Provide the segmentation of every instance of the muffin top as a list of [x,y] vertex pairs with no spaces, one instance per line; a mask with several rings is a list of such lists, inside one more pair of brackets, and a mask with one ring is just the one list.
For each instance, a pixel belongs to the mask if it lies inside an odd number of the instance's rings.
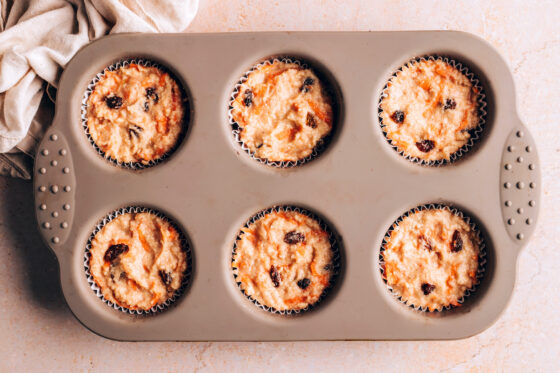
[[388,286],[408,304],[432,310],[439,310],[450,305],[456,306],[467,290],[473,287],[477,281],[476,277],[481,244],[477,234],[467,222],[447,209],[427,209],[410,214],[394,227],[381,254],[384,260],[384,273]]
[[183,130],[184,99],[176,81],[167,73],[157,68],[132,63],[113,71],[106,71],[95,85],[87,100],[87,123],[89,134],[97,146],[109,157],[119,162],[140,162],[144,164],[162,157],[166,153],[174,148]]
[[232,104],[232,118],[240,128],[240,139],[256,157],[274,162],[302,160],[311,154],[313,150],[324,137],[331,132],[333,121],[333,111],[331,99],[323,84],[310,68],[302,68],[299,64],[276,61],[270,64],[262,64],[250,72],[245,82],[240,85],[239,90]]
[[242,290],[249,296],[265,306],[271,307],[278,311],[303,309],[317,302],[330,283],[333,269],[333,253],[328,234],[317,221],[301,213],[292,211],[273,211],[243,229],[233,257],[233,269]]
[[449,160],[451,155],[467,144],[471,136],[469,131],[479,126],[478,103],[479,92],[468,77],[456,68],[441,60],[428,60],[414,61],[404,66],[388,83],[385,92],[386,96],[381,101],[381,117],[387,137],[403,152],[407,155],[427,161],[438,160]]
[[115,218],[105,225],[94,237],[91,242],[90,257],[89,263],[91,275],[101,291],[105,299],[131,310],[147,310],[166,301],[181,287],[187,267],[187,256],[181,245],[179,234],[170,223],[152,213],[126,213]]

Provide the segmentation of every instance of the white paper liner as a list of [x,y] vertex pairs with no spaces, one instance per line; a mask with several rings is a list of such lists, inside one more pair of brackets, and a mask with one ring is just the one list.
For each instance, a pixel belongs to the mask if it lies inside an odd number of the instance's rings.
[[[185,291],[190,284],[192,273],[192,252],[188,241],[183,231],[171,220],[159,211],[150,208],[134,206],[130,206],[115,210],[110,213],[99,222],[96,225],[87,242],[84,254],[84,269],[87,280],[91,288],[100,299],[106,304],[114,309],[133,315],[153,315],[161,312],[169,308]],[[155,306],[148,310],[137,309],[133,310],[126,308],[108,300],[104,297],[101,290],[95,281],[93,276],[90,271],[90,267],[89,263],[91,256],[90,252],[91,248],[91,243],[96,234],[108,223],[117,217],[129,213],[145,213],[153,214],[167,222],[178,232],[180,244],[183,250],[186,254],[186,262],[187,266],[180,288],[176,290],[174,294],[164,302]]]
[[475,281],[470,289],[466,290],[462,297],[457,300],[457,303],[462,304],[470,296],[475,293],[485,273],[487,260],[486,259],[486,245],[479,228],[473,220],[455,207],[443,204],[424,204],[416,207],[402,214],[391,226],[386,233],[383,239],[379,256],[379,268],[384,282],[387,286],[388,290],[392,293],[397,300],[415,310],[425,312],[437,312],[448,311],[459,306],[450,305],[444,306],[431,311],[426,307],[417,306],[408,301],[403,299],[387,282],[384,271],[384,261],[383,252],[392,232],[402,220],[412,214],[425,210],[437,209],[446,210],[461,218],[471,227],[472,231],[476,233],[479,244],[478,266]]
[[[394,150],[406,159],[414,163],[429,166],[440,166],[452,163],[458,160],[470,150],[480,138],[485,127],[487,114],[486,109],[487,104],[484,89],[479,80],[470,70],[467,66],[448,57],[435,55],[429,55],[427,56],[417,57],[407,62],[394,72],[387,82],[382,91],[378,104],[378,116],[380,124],[384,137]],[[409,155],[402,150],[388,137],[382,117],[383,110],[381,106],[382,101],[387,95],[388,84],[404,67],[408,67],[416,63],[429,60],[439,60],[444,62],[455,68],[468,78],[473,86],[478,90],[477,105],[478,116],[479,122],[477,127],[468,131],[471,136],[466,144],[450,155],[450,159],[428,160],[424,160],[420,158]]]
[[265,158],[257,157],[244,143],[240,137],[240,130],[241,126],[235,121],[232,114],[233,106],[232,104],[239,92],[239,89],[253,71],[270,64],[281,62],[288,64],[296,64],[305,69],[309,68],[317,73],[313,68],[296,58],[290,57],[274,57],[263,61],[255,65],[250,69],[244,73],[240,80],[235,84],[234,89],[230,97],[228,112],[228,118],[232,131],[235,140],[244,151],[253,159],[262,164],[273,167],[280,168],[289,168],[299,166],[311,161],[316,158],[326,149],[339,125],[339,103],[330,82],[320,75],[321,83],[329,95],[332,101],[333,115],[333,124],[330,132],[319,141],[307,157],[294,161],[272,161]]
[[[133,59],[123,59],[105,68],[102,72],[98,73],[88,85],[82,99],[81,108],[81,120],[83,130],[90,143],[99,155],[111,163],[116,166],[134,170],[139,170],[149,168],[157,165],[169,158],[184,140],[190,121],[190,105],[188,104],[189,98],[186,91],[181,82],[170,70],[160,64],[150,60],[142,59]],[[174,146],[168,151],[157,158],[149,161],[145,163],[141,162],[123,162],[111,157],[98,147],[89,132],[87,121],[87,103],[89,96],[93,91],[96,85],[105,75],[106,71],[115,71],[122,67],[125,67],[131,64],[136,64],[148,67],[154,67],[170,75],[177,84],[181,93],[184,109],[182,124],[182,130]]]
[[[340,272],[341,263],[339,243],[333,229],[323,220],[313,213],[303,208],[289,205],[282,205],[280,206],[274,206],[260,211],[247,220],[243,227],[247,228],[252,224],[271,212],[291,211],[303,214],[318,222],[321,228],[328,233],[332,252],[333,254],[331,264],[331,276],[329,282],[316,302],[302,309],[292,310],[279,310],[262,304],[248,294],[242,289],[240,281],[237,281],[237,268],[233,268],[233,276],[235,281],[243,295],[259,308],[263,310],[274,314],[290,316],[298,315],[311,310],[315,307],[325,298],[336,283]],[[232,262],[233,264],[236,253],[237,243],[240,239],[243,232],[240,230],[235,240],[232,251]]]

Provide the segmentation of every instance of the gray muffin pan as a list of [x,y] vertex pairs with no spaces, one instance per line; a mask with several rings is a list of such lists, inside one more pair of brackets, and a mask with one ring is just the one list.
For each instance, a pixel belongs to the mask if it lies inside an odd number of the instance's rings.
[[[501,56],[484,40],[461,32],[430,31],[424,32],[312,32],[217,34],[133,34],[112,36],[96,41],[79,52],[65,69],[58,92],[54,122],[38,148],[35,170],[35,202],[40,232],[59,260],[62,290],[74,315],[87,327],[99,335],[118,340],[362,340],[389,339],[458,339],[484,331],[500,316],[511,298],[516,276],[518,254],[533,232],[537,220],[540,196],[540,174],[536,146],[518,116],[512,76]],[[228,102],[236,81],[255,63],[275,55],[299,57],[333,81],[341,109],[335,135],[325,151],[307,164],[286,170],[263,165],[250,158],[234,140],[228,120]],[[244,297],[234,281],[231,269],[232,246],[239,228],[257,211],[278,204],[302,206],[324,218],[338,232],[343,263],[336,285],[315,309],[297,316],[275,315],[260,309]],[[488,99],[486,127],[476,146],[454,163],[440,167],[427,167],[409,162],[392,149],[382,134],[377,113],[380,93],[393,72],[412,57],[435,54],[448,56],[466,64],[480,78]],[[81,127],[80,109],[86,88],[97,73],[122,58],[151,59],[171,69],[189,93],[192,113],[188,131],[180,147],[163,163],[137,172],[115,166],[97,154]],[[127,206],[144,206],[158,209],[176,222],[189,237],[193,254],[193,270],[190,286],[172,307],[153,316],[138,316],[115,310],[100,300],[88,284],[84,270],[84,252],[88,238],[98,222],[115,209]],[[384,284],[379,269],[379,253],[383,236],[394,220],[412,207],[431,202],[453,205],[475,219],[487,243],[487,271],[477,291],[460,307],[444,312],[418,312],[398,302]]]

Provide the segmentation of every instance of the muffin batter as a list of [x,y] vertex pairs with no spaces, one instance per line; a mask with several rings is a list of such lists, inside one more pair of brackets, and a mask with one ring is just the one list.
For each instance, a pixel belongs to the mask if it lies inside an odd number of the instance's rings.
[[147,310],[166,301],[180,288],[187,268],[186,254],[181,246],[179,234],[171,224],[151,213],[128,213],[119,216],[108,223],[96,234],[91,243],[90,272],[102,292],[105,299],[131,310]]
[[333,268],[332,261],[333,255],[328,233],[322,229],[317,221],[299,212],[287,211],[273,211],[253,223],[247,228],[243,228],[233,259],[233,268],[241,288],[246,294],[260,303],[279,311],[303,309],[317,302],[330,283]]
[[240,128],[240,139],[257,158],[273,161],[297,161],[307,157],[324,137],[330,133],[333,123],[333,111],[330,97],[319,79],[310,68],[303,69],[299,64],[275,61],[274,63],[261,65],[249,74],[246,81],[239,87],[239,91],[232,103],[232,117]]
[[466,144],[472,135],[468,131],[479,126],[478,105],[477,100],[479,96],[477,88],[473,86],[470,80],[456,68],[441,60],[423,60],[408,64],[390,80],[385,91],[386,95],[381,102],[382,120],[387,137],[402,151],[407,155],[428,161],[435,160],[449,160],[450,156]]
[[400,222],[391,233],[382,255],[384,260],[384,273],[388,286],[408,304],[433,310],[439,310],[450,305],[459,306],[458,300],[462,298],[467,290],[473,287],[477,281],[476,276],[480,251],[480,242],[477,235],[463,219],[446,209],[428,209],[411,214]]
[[160,157],[174,148],[183,130],[184,99],[177,83],[169,74],[155,67],[148,67],[133,63],[113,71],[106,71],[97,83],[87,100],[87,124],[89,133],[95,143],[108,157],[124,163],[133,162],[147,163]]

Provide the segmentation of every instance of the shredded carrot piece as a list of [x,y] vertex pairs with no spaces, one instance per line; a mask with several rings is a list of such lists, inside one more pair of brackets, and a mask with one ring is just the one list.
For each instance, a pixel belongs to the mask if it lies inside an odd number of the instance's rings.
[[316,116],[326,123],[330,126],[332,123],[332,117],[331,113],[326,113],[321,110],[315,102],[310,100],[306,100],[306,101]]
[[156,120],[156,124],[157,123],[156,129],[158,133],[161,133],[166,134],[169,132],[168,119],[165,117],[161,117]]
[[169,74],[165,73],[161,75],[159,81],[159,86],[164,86],[166,81],[166,78],[168,75]]
[[285,130],[276,134],[275,137],[279,140],[283,140],[289,137],[290,137],[290,132],[289,130]]
[[420,87],[427,91],[429,91],[431,86],[431,83],[429,78],[424,78],[418,83]]
[[171,226],[170,225],[168,229],[169,235],[169,239],[171,240],[175,240],[177,237],[177,231]]
[[128,287],[129,285],[132,289],[137,290],[138,288],[138,284],[136,283],[137,282],[131,279],[128,279],[127,281]]
[[315,265],[315,261],[313,261],[310,266],[311,271],[313,275],[318,277],[322,276],[316,271]]
[[460,131],[467,127],[468,123],[468,111],[471,109],[469,108],[466,110],[465,110],[462,118],[460,126],[458,127],[456,131]]
[[163,155],[165,153],[165,149],[163,148],[157,148],[155,152],[156,155],[159,156]]
[[137,231],[139,238],[143,247],[146,251],[150,251],[150,247],[146,240],[144,235],[140,228],[138,228]]
[[300,296],[296,297],[288,299],[285,300],[284,303],[289,304],[301,303],[306,301],[307,300],[307,296]]
[[159,300],[159,295],[155,294],[153,294],[151,302],[151,306],[153,306],[157,304]]

